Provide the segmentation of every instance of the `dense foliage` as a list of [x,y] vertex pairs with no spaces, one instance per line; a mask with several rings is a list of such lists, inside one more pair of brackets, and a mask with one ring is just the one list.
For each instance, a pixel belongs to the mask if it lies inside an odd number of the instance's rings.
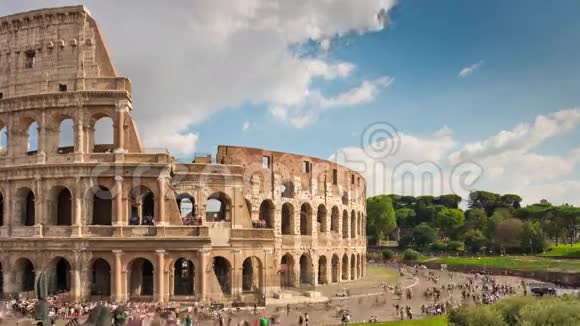
[[539,203],[521,207],[522,198],[515,194],[498,194],[485,191],[472,191],[465,204],[460,206],[462,198],[454,194],[435,196],[419,196],[383,195],[367,198],[367,233],[372,242],[387,239],[399,239],[399,246],[404,249],[411,248],[422,251],[449,252],[466,251],[472,253],[519,253],[534,254],[543,252],[548,242],[573,244],[577,238],[577,232],[580,228],[580,208],[568,205],[555,206],[544,200]]
[[545,297],[541,298],[531,297],[515,297],[502,300],[496,304],[487,306],[483,305],[473,306],[465,306],[451,310],[448,317],[449,325],[462,326],[512,326],[527,325],[531,326],[558,325],[580,325],[580,299],[577,297]]

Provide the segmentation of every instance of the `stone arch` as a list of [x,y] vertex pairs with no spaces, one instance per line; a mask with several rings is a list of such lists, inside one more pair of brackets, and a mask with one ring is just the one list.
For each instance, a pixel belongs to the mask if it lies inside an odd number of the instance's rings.
[[26,130],[26,153],[29,155],[34,155],[38,153],[39,147],[40,138],[39,137],[39,130],[40,130],[39,126],[37,122],[33,120],[31,120],[28,124],[28,126]]
[[107,187],[103,186],[97,186],[90,189],[87,197],[89,203],[90,209],[90,215],[92,218],[89,224],[94,225],[112,225],[113,207],[113,194]]
[[195,203],[195,199],[188,193],[182,193],[180,194],[175,194],[177,204],[183,224],[187,225],[191,225],[196,215]]
[[75,144],[75,124],[73,119],[69,116],[64,115],[57,118],[58,132],[55,140],[55,144],[57,148],[57,152],[60,154],[65,154],[74,152]]
[[16,216],[15,225],[31,226],[35,225],[36,221],[35,214],[35,194],[31,189],[26,187],[22,187],[16,191],[15,196],[16,206],[15,218]]
[[275,206],[272,201],[273,200],[267,199],[266,199],[262,201],[262,202],[259,209],[259,219],[264,221],[267,228],[274,228],[275,224]]
[[331,210],[331,229],[330,227],[331,232],[335,232],[338,233],[339,231],[340,215],[339,210],[337,206],[333,206]]
[[257,256],[247,257],[243,262],[242,267],[242,291],[246,293],[252,292],[255,293],[259,293],[263,287],[263,269],[261,260]]
[[340,262],[339,264],[339,259],[338,255],[334,254],[332,257],[332,261],[331,262],[332,266],[331,275],[331,282],[334,283],[338,282],[339,280],[339,268]]
[[104,258],[98,258],[93,261],[91,265],[90,276],[91,280],[90,291],[91,296],[97,296],[102,297],[111,296],[111,268],[109,263]]
[[351,254],[350,265],[351,270],[350,275],[351,280],[357,279],[356,278],[356,258],[355,254]]
[[357,274],[358,278],[361,278],[362,276],[362,264],[361,257],[360,253],[358,254],[357,255],[357,260],[356,258],[357,266]]
[[225,258],[221,256],[216,256],[213,260],[213,271],[217,279],[221,289],[223,295],[232,295],[232,266],[230,262]]
[[71,273],[72,267],[70,263],[66,258],[61,256],[57,256],[46,266],[45,271],[47,276],[48,290],[49,294],[65,293],[70,291],[72,287],[72,275]]
[[[13,288],[14,292],[18,294],[28,292],[33,292],[35,284],[35,269],[34,265],[30,259],[22,257],[16,260],[12,267],[14,271],[14,281]],[[29,293],[32,294],[27,296],[31,297],[33,293]]]
[[294,271],[294,259],[292,255],[288,253],[281,257],[280,270],[280,287],[283,288],[294,287],[294,282],[295,278]]
[[312,209],[309,203],[304,203],[301,205],[300,214],[300,234],[303,235],[312,235]]
[[283,235],[291,235],[295,233],[294,228],[294,208],[292,204],[287,202],[282,205],[282,221],[281,230]]
[[314,285],[313,272],[313,266],[312,259],[309,254],[303,254],[300,258],[299,265],[300,263],[300,285]]
[[145,296],[152,296],[154,292],[154,265],[146,258],[139,257],[132,260],[128,265],[127,281],[129,290],[129,298],[137,298]]
[[361,217],[361,213],[359,211],[357,214],[357,236],[361,236],[362,223],[360,222],[362,221]]
[[137,185],[131,192],[131,199],[129,203],[131,215],[130,224],[135,225],[141,224],[146,225],[150,225],[154,223],[155,213],[155,196],[152,190],[148,187],[144,185]]
[[354,210],[352,210],[351,213],[351,220],[350,222],[351,228],[350,232],[351,238],[355,238],[356,236],[356,214]]
[[174,289],[174,295],[179,296],[190,296],[194,295],[195,283],[195,267],[192,261],[182,257],[177,259],[173,265],[174,277],[173,287]]
[[342,262],[342,270],[341,272],[342,276],[342,280],[348,280],[348,269],[349,267],[348,256],[346,253],[343,255]]
[[9,131],[7,126],[4,122],[0,120],[0,156],[2,155],[6,155],[8,152],[8,141]]
[[223,192],[214,192],[207,198],[206,211],[206,220],[210,222],[231,221],[231,211],[232,207],[231,200],[228,195]]
[[322,255],[319,257],[318,264],[318,284],[328,284],[327,273],[327,264],[328,264],[326,256]]
[[317,213],[317,224],[319,233],[324,233],[328,232],[327,219],[327,212],[326,208],[323,203],[318,206]]
[[101,112],[95,114],[91,117],[88,137],[89,139],[89,147],[92,152],[99,153],[111,153],[114,149],[114,126],[113,119],[106,113]]
[[342,225],[342,237],[346,240],[349,236],[348,228],[349,224],[349,215],[347,211],[348,210],[343,210]]
[[60,186],[55,186],[49,191],[48,196],[48,201],[47,205],[48,211],[48,225],[72,225],[73,200],[71,191],[65,186],[59,185]]

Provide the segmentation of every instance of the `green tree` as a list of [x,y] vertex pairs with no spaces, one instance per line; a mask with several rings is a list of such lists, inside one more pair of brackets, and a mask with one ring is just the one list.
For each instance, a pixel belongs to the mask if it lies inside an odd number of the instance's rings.
[[520,196],[513,194],[503,194],[499,199],[499,201],[496,207],[501,207],[513,209],[517,209],[521,207],[520,203],[521,203],[522,199]]
[[436,220],[436,224],[444,235],[453,239],[457,239],[457,234],[460,229],[463,225],[465,220],[463,211],[459,209],[455,209],[443,208],[437,213]]
[[469,208],[477,208],[485,210],[488,216],[492,215],[494,211],[497,206],[500,199],[500,195],[498,194],[485,191],[474,191],[469,194],[468,205]]
[[367,234],[373,236],[377,241],[380,240],[380,234],[387,235],[394,231],[397,227],[395,212],[393,208],[391,196],[385,195],[379,195],[367,199]]
[[444,206],[448,208],[457,209],[459,204],[462,200],[463,199],[459,196],[455,194],[445,194],[447,195],[442,195],[437,198],[436,202],[439,204]]
[[416,214],[414,210],[410,208],[400,208],[395,211],[397,225],[400,227],[405,227],[403,228],[412,227],[416,225],[416,219],[415,221]]
[[516,218],[510,218],[503,221],[497,225],[496,230],[496,240],[498,245],[507,250],[512,250],[520,248],[522,239],[523,227],[523,222]]
[[416,227],[414,228],[412,238],[413,236],[413,244],[419,249],[424,249],[430,244],[436,240],[437,236],[435,231],[432,227],[425,223],[421,223]]
[[465,249],[470,252],[475,253],[479,252],[485,247],[488,240],[487,239],[480,230],[471,230],[466,233],[464,237]]
[[521,248],[530,254],[543,252],[546,246],[545,240],[541,230],[539,222],[535,221],[527,221],[523,224],[523,228],[521,238]]
[[476,209],[468,209],[465,213],[465,230],[472,230],[476,229],[482,231],[486,229],[488,221],[488,217],[483,209],[474,208]]

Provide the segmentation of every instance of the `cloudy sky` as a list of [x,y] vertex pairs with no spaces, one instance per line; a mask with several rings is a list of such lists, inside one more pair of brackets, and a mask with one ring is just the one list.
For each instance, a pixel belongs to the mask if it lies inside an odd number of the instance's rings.
[[[528,203],[545,198],[555,203],[569,202],[580,206],[580,31],[580,2],[571,0],[551,2],[541,0],[435,1],[404,0],[282,1],[170,1],[96,1],[1,0],[0,15],[45,7],[84,3],[98,21],[119,72],[133,81],[134,111],[145,147],[168,147],[175,156],[188,160],[195,152],[214,152],[218,144],[244,145],[337,159],[366,174],[369,194],[399,192],[418,194],[454,191],[463,195],[470,189],[483,189],[503,193],[520,193]],[[427,181],[416,176],[430,174]]]

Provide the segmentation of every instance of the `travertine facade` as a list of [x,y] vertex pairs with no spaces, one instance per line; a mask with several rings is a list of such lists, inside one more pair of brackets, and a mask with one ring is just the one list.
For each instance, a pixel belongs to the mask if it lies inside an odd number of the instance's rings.
[[[285,287],[308,288],[321,284],[354,280],[365,274],[365,181],[359,174],[331,162],[304,156],[242,147],[220,146],[214,164],[209,157],[198,157],[190,164],[177,163],[168,152],[143,149],[132,114],[131,82],[126,78],[118,76],[97,26],[84,7],[76,6],[33,11],[0,18],[0,127],[3,138],[0,161],[0,253],[2,294],[25,293],[32,290],[35,276],[42,271],[48,274],[51,292],[62,291],[76,301],[96,296],[118,301],[128,300],[257,302],[281,292]],[[100,144],[95,129],[101,119],[112,121],[113,144]],[[63,124],[70,121],[74,136],[68,146],[64,146]]]

